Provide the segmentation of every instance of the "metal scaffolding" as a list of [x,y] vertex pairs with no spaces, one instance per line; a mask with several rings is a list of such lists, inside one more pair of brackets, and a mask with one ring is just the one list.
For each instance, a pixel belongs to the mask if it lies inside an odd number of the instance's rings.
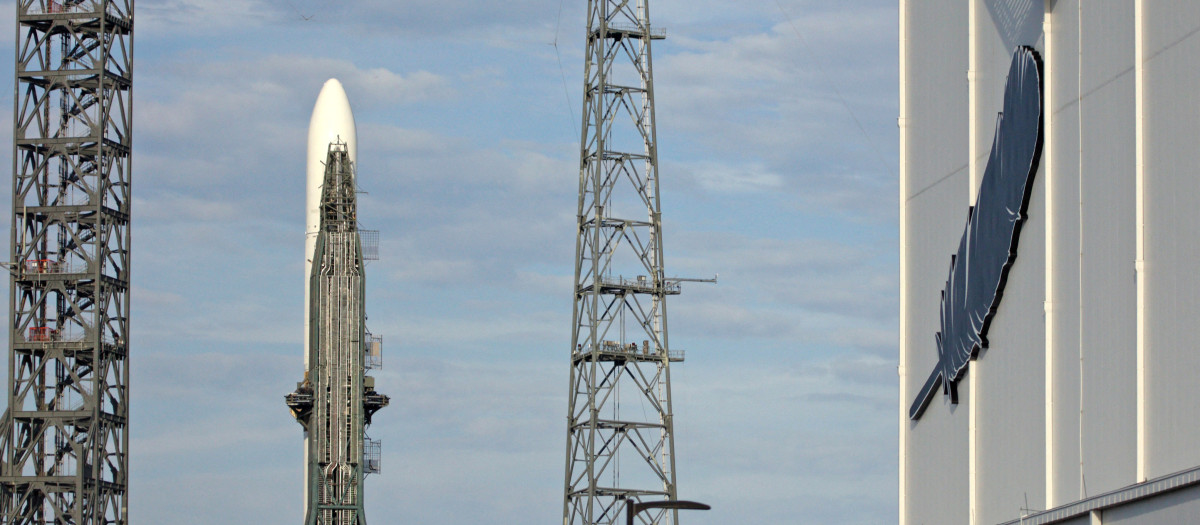
[[133,0],[18,0],[17,5],[17,51],[10,279],[10,315],[7,408],[0,423],[0,521],[6,524],[127,524],[130,211],[130,166],[132,132]]
[[[625,506],[636,502],[677,499],[669,363],[683,361],[683,353],[669,350],[665,296],[680,293],[678,280],[664,277],[651,53],[651,41],[665,38],[665,32],[650,28],[647,0],[589,0],[581,145],[571,369],[563,515],[565,525],[622,523]],[[638,516],[639,523],[661,524],[676,521],[675,511],[656,509]]]
[[308,437],[306,455],[306,525],[366,525],[362,486],[365,474],[379,472],[380,444],[367,437],[365,430],[374,413],[388,404],[389,398],[374,391],[374,379],[364,374],[367,368],[381,366],[380,340],[366,331],[364,309],[364,253],[357,222],[354,168],[344,143],[331,143],[329,148],[320,204],[321,218],[313,260],[311,282],[309,369],[296,391],[286,396],[286,402]]

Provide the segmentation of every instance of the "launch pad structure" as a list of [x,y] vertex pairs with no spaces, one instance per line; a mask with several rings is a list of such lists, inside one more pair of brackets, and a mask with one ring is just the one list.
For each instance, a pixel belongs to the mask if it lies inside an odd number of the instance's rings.
[[[639,502],[677,500],[670,374],[670,365],[684,360],[684,352],[671,349],[668,342],[666,296],[680,294],[680,282],[701,280],[668,278],[664,271],[651,52],[651,42],[665,38],[665,31],[650,27],[648,0],[588,0],[584,96],[581,140],[569,402],[563,516],[564,525],[622,524],[626,507]],[[664,524],[678,522],[677,509],[657,508],[637,516],[638,523]]]
[[[317,226],[311,250],[311,267],[308,284],[306,369],[304,380],[284,399],[305,433],[305,525],[366,525],[363,484],[366,474],[379,472],[379,446],[365,434],[374,413],[389,404],[389,398],[375,391],[373,378],[365,372],[380,365],[380,340],[368,331],[365,324],[365,260],[376,258],[376,247],[363,239],[378,239],[358,226],[355,164],[352,155],[354,137],[348,143],[337,139],[329,143],[323,160],[324,176],[308,188],[319,193],[307,221]],[[323,115],[332,115],[353,134],[353,121],[341,84],[331,79],[323,89],[314,112],[310,133],[310,149],[321,140],[312,137],[336,132],[336,125],[325,130]]]
[[0,522],[7,524],[127,524],[130,234],[133,48],[134,0],[18,0],[12,226],[10,232],[10,316],[6,412],[0,421]]

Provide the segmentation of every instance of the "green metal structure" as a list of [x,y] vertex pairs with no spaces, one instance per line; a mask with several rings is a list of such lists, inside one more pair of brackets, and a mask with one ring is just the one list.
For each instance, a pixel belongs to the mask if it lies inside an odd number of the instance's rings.
[[329,148],[320,205],[321,217],[310,279],[310,344],[306,377],[285,400],[306,433],[306,525],[366,525],[362,484],[366,475],[378,471],[378,449],[366,435],[365,430],[375,412],[388,404],[389,398],[375,392],[373,379],[365,374],[372,356],[377,354],[379,341],[366,330],[364,310],[364,249],[357,223],[354,168],[344,143],[332,143]]

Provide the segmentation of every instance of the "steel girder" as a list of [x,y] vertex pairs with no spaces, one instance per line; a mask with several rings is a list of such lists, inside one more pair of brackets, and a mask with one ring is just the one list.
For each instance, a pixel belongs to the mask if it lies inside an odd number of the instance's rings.
[[0,422],[0,520],[7,524],[126,524],[128,455],[128,348],[131,175],[133,0],[20,0],[17,5],[18,39],[14,119],[13,221],[11,231],[8,408]]

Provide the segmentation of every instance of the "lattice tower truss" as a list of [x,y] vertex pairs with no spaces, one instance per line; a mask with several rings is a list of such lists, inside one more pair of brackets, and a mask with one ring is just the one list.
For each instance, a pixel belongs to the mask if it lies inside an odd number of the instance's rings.
[[133,40],[134,0],[18,0],[16,83],[14,118],[13,224],[10,233],[10,316],[7,405],[0,427],[0,521],[6,524],[127,524],[130,234]]
[[[665,31],[651,29],[647,0],[589,0],[581,145],[571,369],[563,517],[565,525],[623,523],[625,506],[633,502],[677,499],[669,364],[683,360],[682,352],[670,351],[667,334],[666,296],[680,293],[679,282],[664,277],[651,53],[651,41],[665,38]],[[639,515],[640,523],[662,524],[678,520],[675,511],[657,510]]]
[[378,450],[364,432],[375,412],[388,404],[388,397],[375,393],[373,379],[365,375],[372,357],[378,355],[377,340],[366,330],[364,310],[365,258],[356,216],[356,192],[353,169],[345,144],[334,142],[329,148],[320,204],[321,221],[316,244],[311,282],[309,371],[296,391],[286,397],[287,403],[307,433],[306,470],[306,525],[366,525],[362,484],[367,473],[378,472]]

